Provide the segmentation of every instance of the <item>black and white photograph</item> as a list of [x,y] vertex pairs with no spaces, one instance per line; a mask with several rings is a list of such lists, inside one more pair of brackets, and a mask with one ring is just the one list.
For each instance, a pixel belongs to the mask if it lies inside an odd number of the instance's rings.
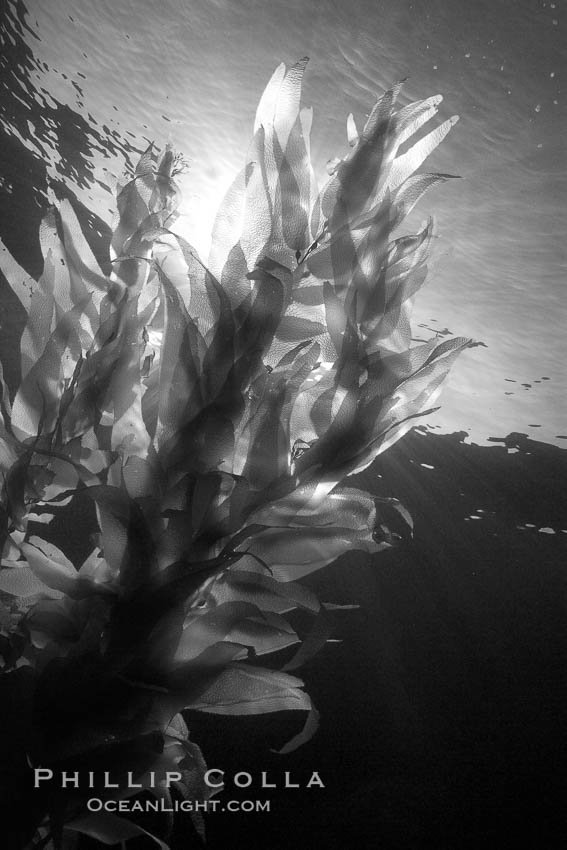
[[562,850],[567,846],[567,298],[567,41],[563,0],[0,0],[0,849],[19,850]]

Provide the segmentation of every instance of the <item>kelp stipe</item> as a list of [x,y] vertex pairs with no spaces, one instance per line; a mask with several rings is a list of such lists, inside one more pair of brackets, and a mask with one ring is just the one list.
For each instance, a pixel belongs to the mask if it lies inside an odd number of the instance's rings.
[[[411,519],[395,499],[380,502],[348,484],[348,475],[361,471],[430,408],[453,361],[470,339],[436,340],[411,348],[409,318],[412,298],[425,280],[432,235],[431,221],[417,235],[395,237],[395,230],[427,189],[448,175],[414,173],[455,122],[452,118],[412,144],[412,138],[436,113],[439,97],[396,109],[398,87],[382,95],[360,134],[349,117],[350,152],[318,192],[309,155],[310,113],[299,106],[305,59],[290,69],[278,68],[260,101],[253,140],[245,164],[218,211],[208,264],[172,228],[179,197],[175,176],[182,163],[169,148],[160,157],[151,145],[131,175],[117,187],[117,214],[110,248],[112,275],[103,275],[67,201],[44,219],[39,237],[46,265],[39,281],[30,280],[5,251],[1,266],[29,316],[22,337],[21,383],[12,401],[2,379],[2,571],[4,668],[33,719],[33,734],[22,741],[21,778],[32,768],[93,772],[95,788],[52,789],[30,845],[61,847],[67,834],[81,832],[107,843],[147,834],[134,820],[85,810],[88,796],[131,796],[141,788],[158,797],[209,798],[204,760],[180,713],[186,709],[233,715],[295,710],[309,712],[304,729],[281,750],[288,753],[315,732],[318,715],[294,670],[326,643],[330,609],[296,581],[354,548],[374,554],[410,532]],[[53,529],[81,511],[93,548],[74,564]],[[313,629],[302,638],[284,615],[299,607],[313,617]],[[290,658],[280,672],[260,664],[259,659],[286,649]],[[182,774],[173,790],[150,779],[169,771]],[[96,782],[106,771],[121,788],[113,793]],[[16,689],[25,675],[34,689]]]

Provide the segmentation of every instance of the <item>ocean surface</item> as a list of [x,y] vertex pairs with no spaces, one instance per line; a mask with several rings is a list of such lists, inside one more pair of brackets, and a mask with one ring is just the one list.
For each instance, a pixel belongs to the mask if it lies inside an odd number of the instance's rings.
[[[239,815],[209,820],[209,850],[242,847],[288,850],[379,847],[385,850],[515,850],[520,835],[533,850],[565,847],[564,671],[567,654],[565,563],[567,556],[567,393],[566,357],[567,43],[565,2],[534,0],[268,0],[4,0],[0,33],[0,237],[31,275],[42,270],[37,235],[51,180],[73,197],[98,239],[90,210],[109,224],[113,213],[112,181],[149,143],[172,144],[190,161],[180,230],[206,257],[215,210],[243,161],[259,98],[276,65],[309,57],[303,102],[314,107],[312,151],[319,180],[325,180],[327,161],[347,153],[346,119],[351,111],[360,124],[381,92],[403,78],[402,103],[442,93],[441,118],[459,114],[460,120],[426,164],[427,169],[461,176],[428,193],[411,216],[417,225],[431,213],[437,221],[438,245],[432,277],[415,302],[414,338],[426,339],[437,333],[469,336],[486,344],[463,352],[440,398],[441,408],[363,473],[362,488],[401,499],[415,519],[414,541],[370,563],[355,553],[311,580],[322,599],[361,607],[340,615],[338,639],[308,665],[305,678],[322,716],[320,733],[285,763],[303,777],[321,769],[328,787],[322,795],[279,791],[270,817]],[[285,719],[275,732],[272,719],[242,718],[235,737],[234,718],[208,718],[193,717],[191,729],[210,761],[236,770],[283,772],[274,749],[289,735]],[[9,384],[22,318],[6,288],[0,290],[0,347]]]
[[[327,161],[346,152],[346,118],[350,111],[361,122],[379,92],[404,78],[403,103],[438,93],[444,95],[441,116],[459,114],[460,121],[426,166],[463,177],[427,195],[415,213],[418,221],[433,213],[438,223],[438,262],[427,289],[417,298],[414,336],[424,338],[438,331],[470,336],[487,344],[462,355],[442,396],[442,410],[427,421],[437,432],[466,431],[477,444],[513,431],[559,445],[567,438],[565,343],[567,244],[565,238],[566,168],[565,5],[533,0],[464,0],[319,2],[242,0],[164,0],[157,5],[149,0],[49,0],[8,0],[4,36],[3,131],[45,161],[49,176],[62,178],[91,210],[110,222],[109,174],[121,174],[126,153],[132,156],[152,139],[160,146],[170,141],[192,164],[182,183],[185,195],[183,231],[206,257],[212,220],[223,194],[242,164],[259,96],[277,64],[310,56],[303,101],[314,108],[312,149],[318,175],[323,180]],[[6,189],[24,178],[15,155],[2,177]]]

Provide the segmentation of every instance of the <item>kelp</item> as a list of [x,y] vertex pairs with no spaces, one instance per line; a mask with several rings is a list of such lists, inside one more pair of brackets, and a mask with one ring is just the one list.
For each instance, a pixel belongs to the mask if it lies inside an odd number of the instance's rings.
[[[318,191],[309,152],[311,113],[300,106],[305,59],[289,69],[279,66],[261,98],[247,159],[217,213],[208,263],[172,229],[180,196],[175,179],[184,162],[168,147],[161,154],[150,144],[135,169],[117,186],[117,212],[109,247],[112,274],[102,273],[68,200],[55,205],[39,231],[45,270],[36,282],[4,251],[1,266],[28,316],[21,340],[21,382],[12,398],[1,380],[0,462],[2,470],[2,641],[5,676],[32,675],[31,713],[34,732],[23,745],[27,766],[106,771],[121,778],[120,797],[134,794],[124,784],[125,764],[148,794],[170,795],[170,789],[150,786],[152,771],[181,770],[175,794],[204,801],[213,793],[204,783],[205,762],[183,719],[184,710],[236,715],[296,710],[307,712],[305,728],[281,750],[286,753],[315,733],[317,713],[295,670],[324,645],[331,631],[331,609],[296,581],[354,549],[374,554],[411,535],[411,517],[395,499],[378,500],[352,486],[347,477],[364,469],[430,409],[456,356],[473,342],[461,338],[411,345],[410,316],[413,297],[426,280],[433,233],[431,220],[416,235],[398,235],[400,224],[428,188],[448,179],[448,175],[414,173],[456,121],[450,119],[423,136],[418,131],[437,114],[439,96],[397,108],[400,85],[381,95],[360,134],[351,115],[347,124],[350,151],[334,168],[326,185]],[[64,847],[69,833],[83,833],[108,844],[146,833],[134,821],[87,812],[86,790],[51,794],[30,845]],[[92,548],[79,563],[50,532],[54,520],[72,522],[81,510]],[[285,616],[298,608],[313,620],[312,629],[302,636]],[[270,668],[263,659],[284,652],[284,671]],[[166,847],[167,834],[154,841]]]

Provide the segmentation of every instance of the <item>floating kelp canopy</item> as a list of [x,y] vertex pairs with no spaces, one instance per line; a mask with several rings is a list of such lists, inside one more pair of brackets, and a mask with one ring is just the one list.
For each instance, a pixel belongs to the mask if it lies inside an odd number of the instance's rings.
[[[310,112],[299,104],[305,61],[276,70],[259,103],[253,140],[243,169],[228,192],[216,218],[208,264],[172,229],[180,196],[174,178],[184,163],[168,148],[160,155],[152,145],[117,189],[117,214],[110,246],[111,276],[103,275],[68,201],[60,202],[43,221],[39,236],[45,263],[40,280],[30,279],[4,249],[0,265],[29,316],[21,340],[21,383],[12,400],[2,380],[2,644],[4,668],[32,721],[33,734],[21,742],[20,780],[35,768],[92,771],[94,787],[52,790],[29,827],[30,846],[65,847],[65,836],[79,831],[106,843],[148,833],[132,820],[86,811],[88,797],[130,796],[142,787],[155,796],[206,800],[213,791],[204,782],[205,762],[182,717],[186,709],[233,716],[299,709],[308,713],[304,729],[281,750],[288,753],[316,731],[316,712],[294,671],[326,642],[330,607],[296,581],[354,548],[374,554],[410,532],[411,520],[397,500],[378,500],[350,485],[347,476],[362,470],[429,410],[456,356],[472,342],[461,338],[411,345],[409,316],[413,297],[425,281],[433,231],[431,220],[416,235],[395,236],[400,224],[427,189],[449,176],[415,172],[456,121],[452,118],[415,140],[419,130],[437,114],[438,96],[397,109],[398,85],[379,99],[360,133],[348,118],[349,155],[338,163],[323,190],[318,190],[309,155]],[[80,516],[90,548],[77,560],[56,531]],[[296,608],[311,614],[314,627],[301,636],[285,616]],[[264,657],[288,650],[282,670],[269,668]],[[183,775],[171,789],[154,778],[169,771]],[[96,782],[107,771],[120,788],[113,791]]]

